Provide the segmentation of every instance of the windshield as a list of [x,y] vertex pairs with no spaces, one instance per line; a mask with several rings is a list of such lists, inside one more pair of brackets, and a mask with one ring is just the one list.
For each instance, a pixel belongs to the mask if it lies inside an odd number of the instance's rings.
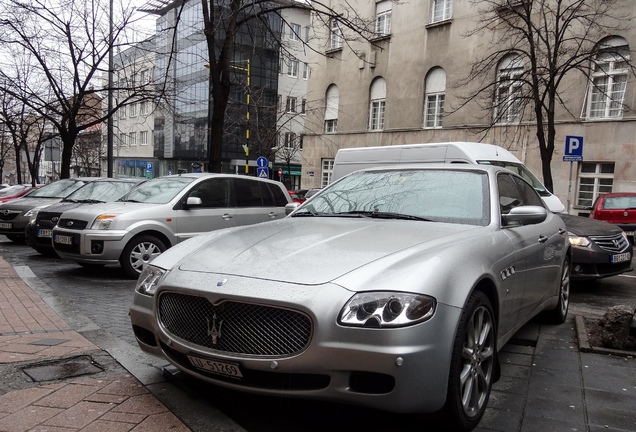
[[164,178],[157,178],[144,183],[131,191],[125,196],[118,201],[136,202],[158,204],[164,204],[169,202],[185,188],[189,184],[195,179],[188,177],[166,177]]
[[64,198],[85,184],[86,182],[75,179],[62,179],[64,180],[59,180],[46,185],[38,189],[31,191],[28,195],[29,198],[35,197],[42,198]]
[[293,216],[338,216],[403,218],[486,226],[490,221],[488,179],[486,173],[474,171],[444,170],[428,170],[412,169],[410,170],[379,170],[355,172],[330,186],[301,207]]
[[74,201],[78,202],[85,201],[93,201],[110,202],[120,198],[131,190],[137,184],[133,182],[114,181],[101,181],[91,182],[86,184],[68,196],[64,201]]
[[526,166],[520,163],[503,161],[481,160],[483,161],[478,161],[478,164],[489,165],[497,166],[505,168],[519,175],[524,178],[527,182],[531,184],[534,189],[542,196],[549,196],[550,192],[546,188]]

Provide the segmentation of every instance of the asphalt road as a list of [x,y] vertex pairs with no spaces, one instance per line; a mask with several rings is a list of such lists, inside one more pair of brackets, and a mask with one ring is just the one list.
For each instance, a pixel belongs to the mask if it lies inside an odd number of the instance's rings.
[[[231,418],[241,427],[250,432],[287,431],[297,431],[300,423],[304,431],[321,431],[338,423],[338,430],[363,431],[380,428],[386,431],[419,430],[414,424],[422,421],[420,417],[386,415],[378,416],[377,412],[351,407],[326,403],[297,401],[258,397],[202,385],[186,378],[181,378],[173,382],[187,396],[171,401],[173,411],[196,418],[189,424],[200,424],[200,430],[242,430],[222,427],[214,429],[210,426],[220,412]],[[14,266],[27,266],[49,289],[48,294],[66,310],[73,310],[86,317],[112,338],[123,342],[117,349],[131,352],[132,357],[139,353],[129,322],[128,308],[132,300],[135,282],[125,278],[120,268],[115,266],[89,270],[54,256],[43,256],[27,246],[10,242],[4,236],[0,236],[0,255]],[[621,304],[636,305],[636,272],[585,284],[572,284],[570,314],[599,317],[611,306]],[[169,400],[170,396],[166,390],[164,396]],[[436,429],[426,426],[427,431]]]

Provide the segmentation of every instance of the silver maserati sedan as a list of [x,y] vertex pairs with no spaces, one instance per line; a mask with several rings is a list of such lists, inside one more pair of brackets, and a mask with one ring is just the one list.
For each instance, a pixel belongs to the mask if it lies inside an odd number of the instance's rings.
[[441,413],[452,431],[468,431],[478,424],[486,408],[492,385],[499,377],[498,351],[519,328],[539,313],[555,324],[566,321],[569,302],[570,247],[564,222],[545,208],[537,192],[524,180],[507,169],[489,166],[427,165],[359,170],[328,186],[302,205],[289,204],[290,214],[282,220],[206,233],[173,247],[152,261],[140,275],[129,315],[140,349],[164,358],[189,375],[220,386],[265,395],[310,398],[355,404],[392,412]]

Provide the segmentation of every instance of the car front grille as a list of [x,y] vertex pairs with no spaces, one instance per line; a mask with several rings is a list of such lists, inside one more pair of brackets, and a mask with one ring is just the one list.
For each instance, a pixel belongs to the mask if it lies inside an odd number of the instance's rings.
[[38,227],[45,228],[52,228],[57,225],[57,222],[61,213],[55,212],[39,212],[37,216],[36,223]]
[[88,222],[86,221],[70,219],[60,219],[58,223],[58,226],[66,229],[75,230],[83,230],[87,228]]
[[621,234],[615,234],[617,235],[605,236],[590,236],[590,239],[593,241],[603,250],[610,253],[620,253],[624,252],[630,248],[631,246],[628,240]]
[[169,333],[186,341],[217,352],[258,356],[291,356],[305,349],[309,343],[312,329],[311,320],[305,314],[292,310],[255,304],[227,301],[214,305],[202,297],[170,292],[160,294],[158,310],[159,321]]

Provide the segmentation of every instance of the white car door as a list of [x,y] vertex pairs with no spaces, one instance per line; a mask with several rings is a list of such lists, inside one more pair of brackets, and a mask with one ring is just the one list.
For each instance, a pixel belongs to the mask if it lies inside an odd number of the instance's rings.
[[285,217],[285,207],[287,200],[282,190],[276,190],[276,186],[273,186],[269,183],[253,179],[248,179],[236,178],[232,180],[235,203],[235,217],[237,226],[249,225],[273,220]]

